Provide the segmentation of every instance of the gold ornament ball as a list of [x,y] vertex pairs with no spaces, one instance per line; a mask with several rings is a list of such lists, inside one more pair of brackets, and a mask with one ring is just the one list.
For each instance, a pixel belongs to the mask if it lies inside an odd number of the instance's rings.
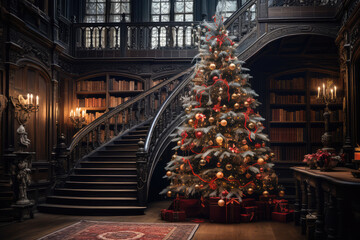
[[185,165],[183,164],[180,166],[180,170],[183,171],[185,169]]
[[216,142],[219,144],[222,144],[223,140],[223,138],[219,136],[216,138]]
[[170,191],[167,192],[167,197],[171,197],[172,196],[172,192]]
[[238,170],[238,171],[240,174],[244,174],[245,173],[245,169],[243,167],[239,167]]
[[243,139],[242,142],[243,145],[246,145],[247,144],[247,140],[245,139]]
[[279,195],[280,197],[284,197],[285,195],[285,193],[282,189],[280,192],[279,190]]
[[250,124],[248,125],[250,129],[253,129],[255,126],[255,124],[251,122],[252,123],[248,123]]
[[248,188],[247,192],[249,195],[253,194],[254,191],[253,188]]
[[241,106],[237,103],[235,103],[234,106],[235,109],[239,109],[240,107]]
[[189,119],[188,123],[189,125],[193,125],[194,123],[193,119]]
[[221,126],[225,127],[227,124],[227,120],[223,119],[225,120],[223,120],[220,122]]
[[190,112],[189,108],[186,108],[185,111],[188,115]]
[[169,177],[172,176],[172,172],[171,171],[167,171],[166,175]]
[[223,92],[223,88],[219,88],[219,93],[222,94]]
[[234,99],[234,100],[238,98],[238,94],[234,93],[232,95],[232,99]]
[[236,65],[233,63],[232,63],[229,65],[229,69],[232,71],[236,69]]
[[209,145],[213,145],[213,141],[211,139],[208,143]]
[[186,147],[185,146],[181,146],[180,148],[182,151],[186,150]]
[[247,173],[246,176],[246,178],[251,178],[251,174]]
[[209,120],[210,123],[213,123],[215,121],[214,117],[210,117]]
[[172,155],[172,159],[175,159],[177,157],[177,153],[173,154],[175,155]]
[[225,105],[223,105],[222,108],[223,111],[226,111],[227,110],[227,106]]
[[218,205],[221,207],[223,207],[225,205],[225,201],[221,199],[218,201]]
[[270,153],[270,157],[273,158],[275,157],[275,154],[274,153]]
[[223,178],[224,175],[223,172],[218,172],[216,175],[216,177],[220,179]]
[[264,191],[263,194],[264,197],[268,197],[269,196],[269,192],[268,191]]
[[210,69],[213,70],[216,68],[216,65],[213,63],[212,62],[209,66]]
[[179,146],[182,144],[181,141],[178,141],[177,144]]
[[227,178],[232,181],[233,180],[235,179],[234,176],[231,175]]
[[246,151],[250,148],[249,147],[248,145],[244,145],[240,148],[244,151]]
[[200,119],[200,114],[198,112],[195,116],[196,119]]
[[196,186],[194,186],[196,190],[199,190],[200,189],[200,185],[196,184],[194,185]]
[[258,158],[258,159],[257,161],[258,165],[263,165],[265,162],[266,161],[262,158]]
[[225,169],[226,167],[226,170],[230,171],[232,168],[232,164],[226,164]]
[[221,96],[220,96],[217,98],[219,102],[222,100]]
[[244,107],[249,107],[250,105],[246,100],[244,103]]
[[202,159],[201,159],[199,163],[200,166],[205,166],[206,164],[206,160]]

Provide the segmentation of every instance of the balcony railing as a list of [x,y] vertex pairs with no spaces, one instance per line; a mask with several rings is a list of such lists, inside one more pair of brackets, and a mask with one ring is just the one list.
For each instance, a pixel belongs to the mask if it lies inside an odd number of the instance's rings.
[[73,24],[75,40],[75,52],[77,56],[83,51],[87,51],[91,50],[95,51],[118,50],[118,56],[127,56],[128,51],[137,50],[157,50],[196,49],[199,33],[196,28],[199,23],[197,22],[179,22],[135,23],[121,22],[119,23],[77,23]]
[[268,6],[271,7],[280,7],[299,6],[335,6],[341,0],[268,0]]

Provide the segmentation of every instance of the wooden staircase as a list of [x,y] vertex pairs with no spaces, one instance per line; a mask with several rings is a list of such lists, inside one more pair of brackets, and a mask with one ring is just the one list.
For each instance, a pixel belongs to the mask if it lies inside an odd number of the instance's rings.
[[101,215],[130,214],[142,214],[147,207],[138,206],[137,195],[137,182],[136,153],[138,149],[138,142],[146,137],[150,125],[144,125],[113,141],[81,160],[78,165],[73,169],[73,173],[69,176],[63,187],[54,188],[54,195],[47,197],[46,203],[42,204],[37,207],[42,212],[72,214]]

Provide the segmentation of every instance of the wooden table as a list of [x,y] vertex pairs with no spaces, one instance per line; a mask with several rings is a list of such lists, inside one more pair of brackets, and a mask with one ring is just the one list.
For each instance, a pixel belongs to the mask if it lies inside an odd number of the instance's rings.
[[292,167],[296,181],[295,223],[301,225],[303,235],[306,230],[306,216],[309,212],[315,214],[317,218],[315,225],[315,239],[360,239],[360,178],[353,177],[351,173],[352,169],[344,168],[336,168],[330,172],[325,172],[318,170],[312,170],[307,167]]

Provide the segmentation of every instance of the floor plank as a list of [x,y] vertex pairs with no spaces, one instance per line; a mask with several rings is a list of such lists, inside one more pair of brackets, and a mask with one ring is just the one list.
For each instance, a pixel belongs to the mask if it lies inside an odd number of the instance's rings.
[[[136,216],[79,216],[59,215],[39,213],[35,214],[35,219],[31,219],[21,222],[12,223],[5,226],[0,226],[0,239],[13,240],[34,240],[55,231],[75,223],[81,220],[106,221],[125,222],[165,222],[160,219],[160,209],[167,208],[171,202],[163,201],[151,203],[145,214]],[[282,223],[270,222],[239,223],[241,224],[218,224],[206,222],[201,223],[193,239],[198,240],[224,239],[231,240],[241,239],[242,240],[286,240],[290,239],[295,240],[305,240],[305,237],[301,235],[299,227],[294,226],[293,222],[289,223]]]

